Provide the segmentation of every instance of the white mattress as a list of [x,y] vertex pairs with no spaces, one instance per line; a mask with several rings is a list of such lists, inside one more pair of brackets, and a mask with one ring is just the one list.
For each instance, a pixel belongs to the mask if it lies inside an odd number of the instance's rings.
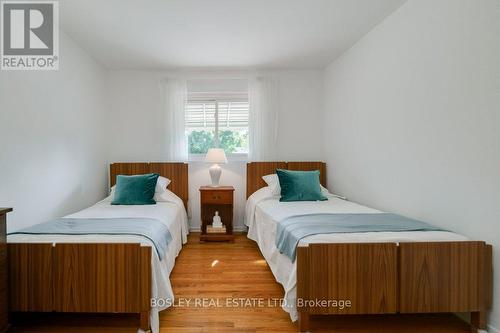
[[[278,196],[273,196],[269,188],[265,187],[257,191],[248,198],[246,209],[245,222],[249,228],[248,238],[256,241],[263,255],[270,267],[276,279],[284,288],[285,292],[283,309],[290,314],[291,320],[296,321],[299,317],[295,306],[296,296],[296,263],[291,261],[286,255],[280,253],[275,245],[276,223],[288,217],[299,215],[325,213],[381,213],[380,211],[341,199],[333,195],[328,195],[328,201],[305,202],[280,202]],[[305,237],[299,243],[299,247],[311,243],[348,243],[361,242],[365,243],[376,242],[408,242],[431,241],[463,241],[469,239],[455,233],[444,231],[413,231],[409,232],[376,232],[354,233],[321,234]]]
[[[181,199],[175,196],[171,198],[171,202],[159,202],[155,205],[136,205],[130,206],[110,205],[110,197],[105,199],[90,207],[65,217],[70,218],[128,218],[132,217],[157,219],[165,224],[169,229],[173,239],[169,244],[162,261],[160,261],[156,251],[152,251],[152,297],[162,299],[175,299],[169,278],[169,276],[174,266],[175,260],[187,238],[188,230],[188,218]],[[7,237],[7,242],[12,243],[87,243],[139,243],[145,246],[154,246],[150,240],[141,236],[123,235],[31,235],[15,234]],[[151,328],[154,333],[159,332],[159,311],[163,310],[168,306],[151,309]]]

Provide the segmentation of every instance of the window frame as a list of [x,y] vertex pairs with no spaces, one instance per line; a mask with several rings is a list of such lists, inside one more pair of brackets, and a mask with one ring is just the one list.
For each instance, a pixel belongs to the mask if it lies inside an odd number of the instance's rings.
[[[186,101],[186,104],[199,102],[200,103],[215,103],[215,120],[214,129],[216,146],[218,147],[220,143],[219,140],[219,110],[218,103],[235,102],[245,102],[249,103],[248,94],[238,93],[226,93],[222,94],[206,93],[190,93]],[[229,161],[248,161],[248,152],[245,153],[226,153],[226,156]],[[199,153],[193,154],[189,152],[189,146],[188,148],[188,161],[199,162],[204,161],[205,155],[207,154]],[[250,105],[249,107],[249,113],[250,111]]]

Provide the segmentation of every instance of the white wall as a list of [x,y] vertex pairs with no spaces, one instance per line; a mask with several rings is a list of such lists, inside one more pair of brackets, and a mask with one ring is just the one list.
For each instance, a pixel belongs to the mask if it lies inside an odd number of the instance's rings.
[[[223,72],[186,72],[180,73],[149,71],[109,71],[107,88],[109,107],[113,120],[110,125],[111,138],[110,157],[111,162],[130,161],[165,161],[166,152],[165,120],[162,116],[161,99],[159,80],[169,75],[181,75],[191,78],[244,78],[256,74],[256,72],[241,71]],[[278,145],[279,155],[275,158],[286,160],[321,160],[321,146],[320,117],[323,104],[323,73],[319,70],[285,70],[264,73],[278,77],[280,82],[280,105]],[[245,202],[246,178],[246,163],[241,161],[233,161],[224,166],[221,183],[236,186],[235,198],[235,229],[242,229]],[[201,162],[191,162],[189,166],[191,220],[191,227],[194,231],[199,228],[199,186],[209,184],[208,166]]]
[[60,36],[60,71],[0,71],[0,202],[2,206],[14,207],[14,211],[8,215],[8,230],[14,230],[79,210],[95,202],[105,194],[107,179],[107,149],[105,136],[107,123],[105,116],[103,91],[105,80],[105,73],[98,64],[61,31]]
[[[363,204],[425,220],[435,224],[493,244],[495,267],[500,267],[500,41],[500,0],[410,0],[357,43],[340,58],[327,68],[325,76],[325,113],[324,117],[325,155],[329,168],[329,184],[331,189]],[[491,325],[500,329],[500,269],[495,271],[494,309],[490,317]]]

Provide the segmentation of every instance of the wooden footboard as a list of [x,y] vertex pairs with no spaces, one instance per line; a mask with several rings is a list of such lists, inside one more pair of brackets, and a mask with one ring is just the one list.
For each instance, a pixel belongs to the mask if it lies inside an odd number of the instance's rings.
[[99,313],[140,313],[140,328],[148,330],[150,326],[149,319],[151,291],[151,247],[144,247],[139,244],[101,244],[72,243],[64,244],[56,244],[8,243],[9,260],[10,308],[11,312],[76,312]]
[[309,314],[372,314],[397,313],[471,312],[472,324],[478,328],[486,328],[486,313],[491,306],[492,284],[492,247],[482,242],[419,242],[417,243],[380,243],[314,244],[297,247],[297,308],[299,312],[299,324],[301,332],[309,331]]

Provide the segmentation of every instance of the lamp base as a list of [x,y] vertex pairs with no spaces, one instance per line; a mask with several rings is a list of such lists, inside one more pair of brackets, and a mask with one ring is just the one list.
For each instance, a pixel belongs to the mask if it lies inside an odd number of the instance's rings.
[[213,187],[218,187],[220,186],[219,183],[222,171],[221,167],[217,164],[213,164],[209,169],[209,172],[211,179],[212,184],[210,185]]

